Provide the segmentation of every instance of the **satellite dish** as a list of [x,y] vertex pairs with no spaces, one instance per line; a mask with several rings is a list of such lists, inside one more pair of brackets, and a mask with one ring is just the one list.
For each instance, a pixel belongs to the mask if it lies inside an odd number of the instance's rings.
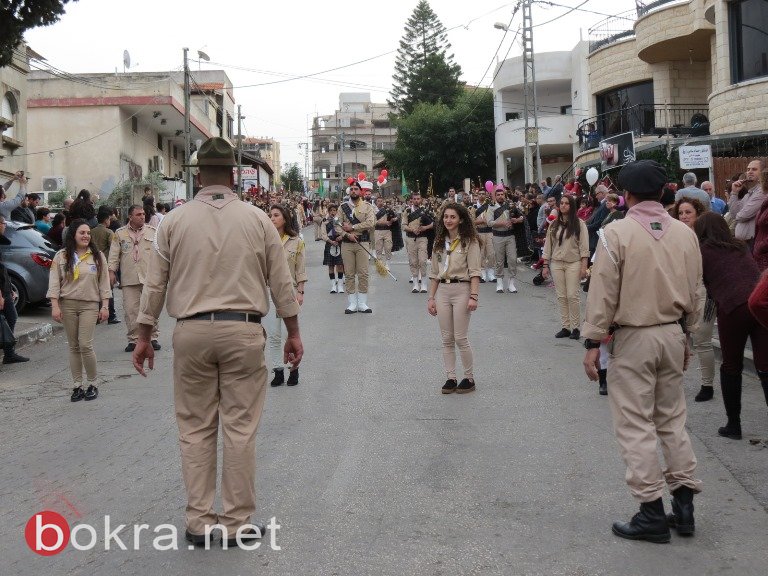
[[123,55],[123,59],[124,71],[128,69],[130,69],[131,62],[130,57],[128,50],[124,50]]
[[198,50],[198,56],[200,60],[209,61],[210,61],[210,57],[204,52],[202,50]]

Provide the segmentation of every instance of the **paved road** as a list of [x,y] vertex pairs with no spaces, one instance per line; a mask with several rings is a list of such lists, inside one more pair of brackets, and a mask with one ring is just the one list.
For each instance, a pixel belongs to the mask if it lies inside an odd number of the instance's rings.
[[[328,294],[320,244],[309,241],[309,285],[301,323],[306,352],[299,387],[270,389],[258,439],[258,493],[261,519],[275,516],[282,527],[276,535],[280,550],[155,551],[151,546],[155,534],[140,533],[141,550],[104,550],[104,515],[110,515],[112,524],[173,524],[183,533],[184,496],[172,408],[170,318],[163,319],[158,367],[148,380],[135,376],[124,351],[123,326],[99,326],[97,351],[104,380],[97,402],[70,404],[63,335],[27,349],[37,362],[0,370],[0,515],[0,574],[186,574],[491,575],[638,575],[767,574],[768,447],[747,440],[768,438],[768,416],[757,381],[748,380],[745,392],[744,442],[729,441],[715,436],[724,415],[718,391],[715,402],[691,405],[689,422],[706,492],[697,499],[697,537],[664,546],[623,541],[610,534],[610,522],[628,518],[637,510],[623,482],[624,469],[613,437],[607,403],[581,373],[582,347],[575,342],[553,339],[558,327],[551,289],[532,287],[530,270],[520,269],[520,294],[496,295],[490,285],[481,286],[480,308],[473,318],[470,337],[476,353],[478,391],[464,396],[438,394],[443,381],[436,321],[425,313],[425,295],[410,295],[405,254],[398,254],[393,268],[400,282],[375,277],[370,299],[374,314],[344,316],[345,296]],[[96,526],[100,535],[95,550],[79,551],[70,546],[53,557],[37,557],[24,545],[23,530],[28,519],[43,508],[58,511],[74,526],[86,522]],[[692,370],[687,385],[691,400],[698,387]],[[133,529],[125,528],[121,539],[133,548]]]

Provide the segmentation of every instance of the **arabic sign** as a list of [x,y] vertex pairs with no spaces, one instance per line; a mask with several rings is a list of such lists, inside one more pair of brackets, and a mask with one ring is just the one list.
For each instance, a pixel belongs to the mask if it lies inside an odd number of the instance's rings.
[[699,145],[695,146],[680,146],[679,150],[680,168],[688,170],[693,169],[707,169],[712,167],[712,156],[711,145]]

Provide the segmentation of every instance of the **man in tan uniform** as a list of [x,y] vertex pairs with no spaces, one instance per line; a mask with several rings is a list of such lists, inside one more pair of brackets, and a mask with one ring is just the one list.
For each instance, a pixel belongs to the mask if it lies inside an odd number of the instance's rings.
[[383,259],[388,270],[392,256],[393,238],[392,226],[395,224],[397,217],[392,209],[385,205],[384,197],[380,196],[376,198],[376,205],[375,246],[375,253],[377,257]]
[[496,264],[495,253],[493,243],[493,231],[487,222],[490,214],[489,210],[490,206],[487,195],[483,190],[478,193],[478,200],[475,206],[475,222],[478,234],[483,240],[481,251],[481,282],[496,282],[495,270]]
[[[255,455],[256,433],[266,394],[265,332],[260,322],[269,309],[268,286],[279,317],[283,318],[288,331],[283,360],[297,369],[303,354],[297,316],[299,309],[282,244],[274,225],[262,210],[239,201],[232,191],[234,151],[226,140],[212,137],[199,148],[198,157],[202,187],[194,200],[169,212],[159,228],[142,297],[139,318],[139,340],[133,355],[134,366],[143,376],[145,359],[153,369],[154,353],[149,343],[152,328],[162,310],[167,294],[167,312],[178,321],[173,335],[174,402],[181,446],[182,470],[187,493],[186,538],[195,545],[204,544],[214,525],[223,531],[222,545],[237,546],[236,536],[247,532],[251,538],[258,537],[263,528],[249,524],[255,509]],[[223,511],[220,515],[213,510],[216,492],[217,436],[220,421],[223,438],[221,496]]]
[[[668,175],[656,161],[642,160],[624,166],[619,177],[629,209],[625,218],[615,222],[601,232],[595,257],[582,333],[587,351],[584,361],[585,370],[590,380],[596,381],[600,341],[613,331],[608,378],[611,383],[609,398],[616,436],[627,467],[626,479],[632,494],[640,503],[640,511],[629,523],[614,522],[613,533],[624,538],[662,543],[671,540],[662,500],[665,481],[674,497],[669,521],[682,536],[694,533],[693,495],[701,490],[701,482],[694,477],[696,459],[685,427],[686,407],[682,380],[689,358],[688,331],[695,331],[699,304],[696,293],[702,279],[701,256],[696,236],[686,225],[672,218],[659,202]],[[661,445],[667,469],[662,469],[657,456],[657,440]]]
[[360,184],[355,181],[349,187],[349,193],[350,201],[342,204],[338,212],[338,223],[336,227],[338,237],[342,239],[341,254],[343,260],[345,272],[345,285],[348,296],[348,306],[345,310],[345,314],[350,314],[358,312],[371,313],[372,309],[367,304],[368,281],[369,279],[368,254],[360,244],[364,244],[369,250],[375,227],[375,208],[369,203],[362,200]]
[[[128,341],[125,351],[130,353],[135,349],[138,336],[136,320],[139,312],[139,303],[147,272],[147,265],[152,249],[156,229],[145,223],[145,213],[142,206],[132,205],[128,212],[128,224],[118,229],[114,234],[109,252],[108,266],[111,285],[115,285],[117,272],[120,271],[120,283],[122,290],[124,315],[126,324]],[[154,324],[151,343],[154,350],[159,350],[157,322]]]
[[420,194],[415,193],[411,195],[411,206],[404,211],[402,217],[402,227],[406,235],[405,242],[413,284],[412,293],[428,292],[427,262],[428,258],[428,243],[427,232],[434,228],[434,219],[424,208],[422,204],[422,198]]

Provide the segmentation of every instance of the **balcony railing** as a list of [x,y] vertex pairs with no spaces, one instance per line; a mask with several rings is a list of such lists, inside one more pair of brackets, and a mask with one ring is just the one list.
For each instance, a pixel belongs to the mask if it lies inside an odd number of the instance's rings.
[[675,137],[686,136],[701,136],[709,134],[708,106],[704,104],[681,104],[655,105],[641,104],[630,107],[608,112],[583,120],[579,125],[577,133],[581,150],[584,151],[598,147],[600,140],[623,133],[632,132],[638,137],[652,135],[662,136],[668,134]]
[[639,0],[636,0],[636,7],[637,17],[639,18],[646,14],[651,12],[658,8],[667,4],[674,3],[680,3],[682,0],[656,0],[649,3],[645,3]]
[[630,10],[606,18],[595,25],[588,30],[589,46],[589,52],[590,54],[605,46],[616,42],[621,39],[634,36],[634,23],[636,19],[636,10]]

